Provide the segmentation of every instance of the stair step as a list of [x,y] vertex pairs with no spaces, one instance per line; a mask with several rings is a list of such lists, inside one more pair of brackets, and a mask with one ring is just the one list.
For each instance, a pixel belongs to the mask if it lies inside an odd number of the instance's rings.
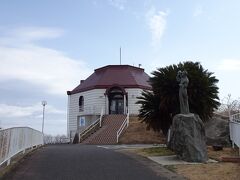
[[116,144],[117,142],[117,136],[116,138],[117,132],[118,130],[124,121],[126,117],[126,115],[105,115],[102,122],[102,127],[97,130],[82,142],[84,144]]

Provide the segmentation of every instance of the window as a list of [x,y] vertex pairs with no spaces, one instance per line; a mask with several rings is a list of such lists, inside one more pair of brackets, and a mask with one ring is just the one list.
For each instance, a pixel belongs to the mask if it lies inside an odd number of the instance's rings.
[[80,96],[79,101],[79,112],[83,111],[84,109],[84,97],[82,96]]

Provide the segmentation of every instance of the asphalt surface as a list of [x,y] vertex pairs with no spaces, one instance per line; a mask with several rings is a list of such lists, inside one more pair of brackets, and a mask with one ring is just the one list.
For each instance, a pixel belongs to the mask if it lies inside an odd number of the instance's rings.
[[12,171],[8,175],[5,179],[10,180],[150,180],[169,179],[160,174],[162,173],[156,172],[140,161],[137,160],[137,159],[123,153],[117,152],[112,149],[108,149],[95,146],[91,145],[51,145],[39,149],[29,156]]

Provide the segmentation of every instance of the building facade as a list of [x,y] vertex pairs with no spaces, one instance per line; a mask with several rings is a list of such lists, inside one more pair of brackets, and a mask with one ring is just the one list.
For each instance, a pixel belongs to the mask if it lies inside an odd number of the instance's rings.
[[139,105],[135,103],[138,101],[137,97],[140,96],[143,90],[151,90],[151,87],[148,82],[149,77],[144,71],[144,69],[128,65],[109,65],[98,69],[95,69],[94,73],[85,80],[81,80],[79,85],[71,91],[67,91],[68,97],[68,136],[76,133],[77,131],[80,132],[86,127],[95,121],[100,115],[102,112],[104,115],[111,114],[126,114],[128,111],[130,115],[137,115],[139,112]]

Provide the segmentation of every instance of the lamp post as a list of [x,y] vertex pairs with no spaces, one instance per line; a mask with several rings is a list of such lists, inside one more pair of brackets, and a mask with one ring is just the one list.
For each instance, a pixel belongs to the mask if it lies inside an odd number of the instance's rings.
[[43,115],[42,128],[42,134],[44,129],[44,124],[45,110],[45,106],[47,105],[47,101],[43,100],[42,102],[43,110]]

